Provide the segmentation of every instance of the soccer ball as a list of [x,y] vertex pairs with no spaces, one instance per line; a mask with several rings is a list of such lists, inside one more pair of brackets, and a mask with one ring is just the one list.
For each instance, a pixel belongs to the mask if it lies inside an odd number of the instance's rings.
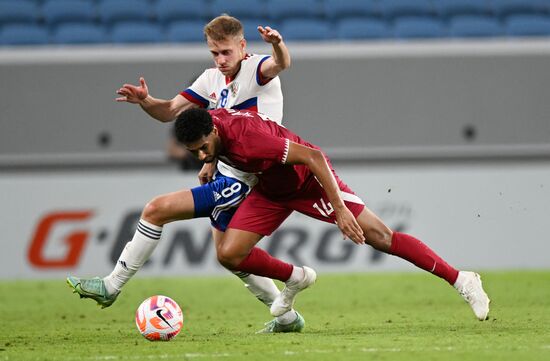
[[135,319],[136,325],[140,333],[147,339],[151,341],[167,341],[173,339],[181,331],[183,324],[183,317],[181,309],[175,301],[168,297],[160,295],[155,295],[143,301],[136,311]]

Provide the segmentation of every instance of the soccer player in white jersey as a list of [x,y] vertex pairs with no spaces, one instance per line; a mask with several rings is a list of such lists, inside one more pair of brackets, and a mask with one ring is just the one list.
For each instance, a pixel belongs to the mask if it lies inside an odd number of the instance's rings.
[[[204,71],[191,86],[170,100],[154,98],[149,94],[146,82],[141,77],[139,86],[124,84],[117,92],[120,96],[117,101],[138,104],[152,117],[162,122],[171,122],[184,110],[200,107],[209,109],[226,108],[260,111],[279,123],[282,119],[283,107],[283,98],[278,74],[290,66],[290,55],[279,32],[269,27],[257,26],[264,41],[272,45],[272,55],[254,55],[246,53],[246,44],[242,24],[235,18],[224,14],[214,19],[205,26],[204,33],[216,67]],[[219,161],[216,171],[214,162],[205,165],[199,174],[202,186],[156,197],[145,206],[134,237],[125,247],[112,273],[104,278],[83,279],[69,275],[67,281],[82,297],[95,299],[102,307],[108,307],[114,302],[124,284],[137,272],[149,257],[160,240],[162,225],[168,220],[210,217],[212,224],[216,249],[220,248],[223,234],[238,206],[256,183],[256,177],[233,168]],[[235,272],[249,290],[269,308],[280,292],[271,279],[242,272]],[[304,326],[304,318],[293,309],[267,323],[260,332],[300,332]],[[178,208],[178,214],[174,214],[174,208]]]

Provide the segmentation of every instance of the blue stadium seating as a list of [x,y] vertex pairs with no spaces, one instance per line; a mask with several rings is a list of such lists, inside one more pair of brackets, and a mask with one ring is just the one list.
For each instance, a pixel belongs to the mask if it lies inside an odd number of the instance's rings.
[[340,39],[348,39],[352,40],[365,39],[380,39],[392,37],[392,33],[387,23],[379,19],[369,18],[345,18],[336,23],[336,37]]
[[380,2],[379,1],[379,5],[381,12],[386,18],[391,19],[398,17],[405,16],[430,16],[435,15],[435,8],[430,0],[384,0]]
[[56,26],[61,23],[73,23],[92,22],[96,20],[97,16],[95,5],[92,1],[84,0],[47,0],[42,7],[42,14],[45,22],[51,26]]
[[280,30],[286,40],[302,40],[313,41],[324,40],[332,38],[331,27],[328,22],[321,20],[305,18],[307,19],[292,19],[286,20],[281,23]]
[[324,12],[326,17],[330,19],[340,19],[348,17],[361,17],[365,16],[374,17],[380,16],[380,12],[378,4],[375,0],[324,0]]
[[446,17],[450,17],[462,15],[492,15],[493,10],[489,1],[485,0],[436,0],[434,4],[440,16]]
[[536,15],[510,15],[506,20],[506,31],[508,35],[513,36],[550,36],[550,17],[546,16]]
[[248,19],[244,19],[242,22],[245,34],[245,38],[249,41],[263,41],[257,29],[258,25],[264,26],[269,26],[273,28],[278,30],[276,24],[271,20],[263,18],[252,18]]
[[167,35],[168,41],[173,42],[204,42],[204,38],[203,29],[205,24],[201,21],[177,21],[172,23],[168,26]]
[[57,27],[54,32],[52,38],[53,43],[58,44],[91,44],[108,43],[109,41],[104,27],[96,24],[84,23],[65,23],[67,24],[62,24]]
[[261,18],[266,16],[266,5],[264,0],[240,0],[236,1],[218,0],[214,0],[211,4],[211,16],[212,18],[220,15],[226,13],[239,19],[240,20],[251,18]]
[[38,21],[40,17],[39,7],[37,5],[34,1],[26,0],[21,0],[17,1],[0,1],[0,24],[4,25],[8,24],[25,23],[34,23]]
[[546,12],[550,10],[549,6],[550,4],[548,0],[494,0],[492,1],[495,13],[500,16],[503,17],[514,14],[533,14],[542,13]]
[[47,28],[36,24],[11,24],[3,27],[0,36],[0,43],[4,45],[44,45],[49,43],[49,34]]
[[199,20],[206,22],[209,15],[207,6],[204,1],[190,0],[157,0],[155,3],[155,12],[159,22],[160,21],[164,26],[173,21],[186,20]]
[[134,21],[129,22],[120,22],[115,24],[112,29],[111,36],[111,42],[118,44],[132,44],[155,43],[161,42],[165,40],[165,37],[163,32],[161,26],[155,23]]
[[[285,39],[292,40],[424,38],[445,37],[550,36],[547,28],[550,17],[550,0],[237,0],[233,1],[221,0],[0,0],[0,29],[6,28],[10,43],[42,44],[47,38],[54,43],[66,44],[71,42],[82,44],[107,42],[113,34],[117,43],[127,38],[129,42],[156,42],[160,41],[181,42],[203,42],[203,26],[210,19],[223,13],[227,13],[240,19],[245,27],[245,35],[248,41],[262,41],[256,29],[257,25],[271,26],[280,31]],[[20,28],[24,34],[18,38],[13,32]],[[37,25],[25,27],[8,27],[22,24]]]
[[413,16],[408,16],[406,17],[401,17],[397,18],[394,24],[394,34],[396,38],[401,39],[437,38],[446,37],[446,32],[443,23],[437,18]]
[[145,0],[102,0],[99,4],[98,10],[101,21],[108,25],[116,22],[131,21],[146,21],[151,19],[153,12],[149,1]]
[[452,18],[449,23],[449,35],[452,37],[462,38],[481,37],[495,37],[504,35],[504,29],[496,17],[477,15],[463,15],[461,16],[457,16]]
[[285,20],[293,18],[316,18],[320,16],[322,12],[321,3],[315,0],[302,0],[298,1],[294,0],[267,0],[267,16],[272,19],[277,21],[281,20]]

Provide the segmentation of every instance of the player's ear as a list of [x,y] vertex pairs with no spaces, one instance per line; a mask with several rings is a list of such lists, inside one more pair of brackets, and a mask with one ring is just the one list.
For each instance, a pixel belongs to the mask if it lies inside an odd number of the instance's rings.
[[213,124],[212,134],[216,135],[217,137],[218,133],[218,130],[216,126],[214,125]]

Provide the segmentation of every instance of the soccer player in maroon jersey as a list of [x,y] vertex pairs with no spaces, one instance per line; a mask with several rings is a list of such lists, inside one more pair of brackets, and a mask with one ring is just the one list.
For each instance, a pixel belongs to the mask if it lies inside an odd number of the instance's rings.
[[275,258],[256,246],[262,237],[270,235],[294,210],[320,220],[337,224],[344,236],[357,244],[368,244],[380,251],[400,257],[452,284],[470,305],[477,318],[482,321],[488,318],[490,300],[482,287],[481,279],[477,273],[456,270],[421,241],[407,234],[392,231],[372,212],[364,204],[336,174],[332,168],[329,160],[318,147],[304,140],[289,130],[270,121],[265,121],[265,116],[251,111],[190,109],[181,113],[176,122],[176,136],[200,161],[211,162],[217,158],[240,170],[257,174],[259,181],[234,215],[221,242],[216,247],[218,261],[227,268],[280,280],[285,282],[285,287],[271,307],[271,314],[277,316],[292,308],[296,294],[315,282],[316,272],[308,267],[297,267]]
[[[215,68],[206,69],[191,86],[170,100],[158,99],[150,95],[145,80],[141,77],[139,86],[125,84],[117,92],[120,96],[117,101],[138,104],[152,117],[162,122],[171,122],[183,110],[197,107],[216,108],[253,109],[269,115],[270,119],[281,122],[283,114],[283,95],[278,74],[288,68],[291,63],[290,54],[280,33],[269,26],[257,28],[262,40],[271,45],[272,55],[248,54],[243,26],[239,20],[224,13],[209,22],[204,28],[205,39],[214,61]],[[145,263],[162,238],[161,222],[167,222],[168,215],[155,223],[148,223],[149,209],[155,209],[155,215],[177,211],[172,216],[178,220],[210,216],[212,223],[212,233],[215,244],[221,240],[225,229],[237,207],[256,181],[256,177],[218,162],[206,164],[199,174],[201,186],[159,196],[152,200],[145,206],[135,234],[123,250],[112,272],[105,277],[85,278],[70,276],[66,280],[81,297],[94,299],[101,307],[108,307],[115,302],[123,287]],[[234,272],[255,297],[269,307],[280,292],[273,280],[241,272]],[[266,323],[260,333],[301,332],[305,325],[303,317],[294,309]],[[158,209],[167,206],[166,212]]]

